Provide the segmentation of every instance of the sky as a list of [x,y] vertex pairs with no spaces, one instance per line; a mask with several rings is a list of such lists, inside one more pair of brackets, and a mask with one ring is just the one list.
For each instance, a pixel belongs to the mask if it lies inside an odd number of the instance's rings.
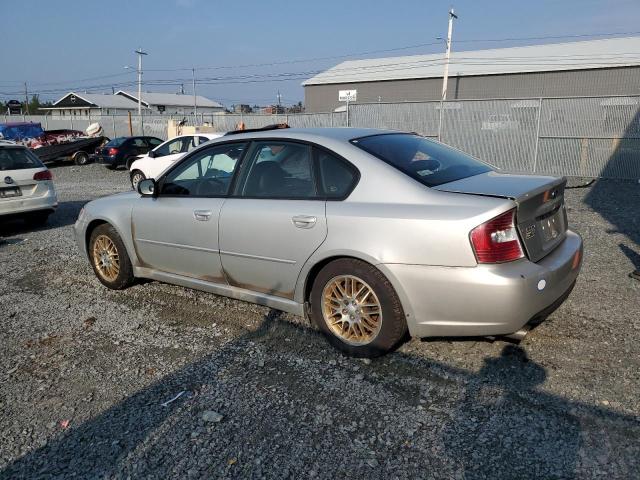
[[[197,92],[227,106],[239,103],[266,105],[276,103],[279,91],[282,103],[289,105],[304,100],[302,80],[347,59],[370,58],[444,52],[444,42],[436,38],[446,36],[449,7],[453,6],[459,17],[454,26],[452,49],[456,51],[581,40],[589,37],[533,39],[524,38],[635,32],[640,35],[640,0],[463,0],[455,1],[423,0],[323,0],[319,1],[251,0],[238,1],[194,0],[139,0],[98,2],[90,0],[0,0],[0,45],[0,99],[22,98],[25,80],[30,92],[39,93],[42,99],[57,99],[69,90],[110,92],[123,84],[136,81],[135,70],[123,68],[136,65],[135,49],[141,47],[148,52],[143,61],[144,90],[176,92],[183,88],[185,93],[192,94],[192,68],[196,68]],[[131,84],[124,89],[136,90]]]

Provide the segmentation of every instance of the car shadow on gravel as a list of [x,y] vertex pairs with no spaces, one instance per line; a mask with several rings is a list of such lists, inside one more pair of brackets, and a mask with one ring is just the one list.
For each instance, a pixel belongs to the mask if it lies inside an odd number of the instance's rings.
[[80,201],[68,201],[60,202],[55,212],[50,215],[46,223],[41,226],[34,226],[30,225],[17,216],[6,220],[0,220],[0,237],[8,237],[16,235],[23,235],[30,232],[47,230],[66,226],[74,224],[82,207],[91,200],[82,200]]
[[620,233],[626,236],[632,244],[631,247],[620,245],[622,252],[634,263],[636,270],[640,269],[636,259],[638,254],[628,255],[635,248],[640,249],[640,218],[638,214],[640,210],[640,144],[638,138],[640,134],[640,107],[634,115],[633,120],[629,122],[621,138],[611,139],[616,146],[602,171],[599,175],[604,178],[633,178],[633,180],[598,180],[585,197],[586,203],[616,228],[608,233]]
[[[0,478],[221,478],[300,478],[314,476],[322,478],[386,478],[392,474],[402,478],[569,478],[595,476],[606,471],[608,478],[629,478],[640,470],[640,423],[636,417],[545,392],[541,386],[549,374],[545,368],[529,359],[523,347],[506,344],[499,357],[486,358],[483,367],[475,372],[399,352],[369,362],[348,358],[326,348],[320,333],[281,319],[281,313],[270,310],[258,328],[223,345],[217,350],[146,387],[84,423],[70,426],[42,446],[7,465],[0,473]],[[183,391],[175,401],[161,405]]]

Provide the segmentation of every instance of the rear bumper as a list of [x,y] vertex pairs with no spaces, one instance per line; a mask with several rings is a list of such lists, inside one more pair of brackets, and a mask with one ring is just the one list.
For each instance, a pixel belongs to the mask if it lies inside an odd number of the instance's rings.
[[35,190],[34,195],[0,199],[0,218],[4,218],[25,213],[45,210],[52,211],[56,209],[58,204],[56,192],[52,182],[43,183]]
[[95,158],[96,163],[107,165],[112,165],[110,166],[118,165],[118,158],[114,156],[107,156],[97,155],[93,158]]
[[557,308],[568,295],[581,269],[583,246],[581,236],[568,230],[567,237],[554,251],[536,264],[525,259],[509,263],[471,267],[448,267],[390,264],[378,265],[392,282],[402,301],[411,335],[416,337],[439,336],[471,336],[504,335],[514,333],[531,321]]

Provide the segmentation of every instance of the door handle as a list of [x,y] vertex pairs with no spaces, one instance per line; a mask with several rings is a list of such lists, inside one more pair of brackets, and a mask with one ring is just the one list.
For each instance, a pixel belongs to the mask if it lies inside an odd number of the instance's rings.
[[292,217],[292,221],[294,225],[298,228],[306,228],[304,229],[312,228],[316,223],[318,219],[314,216],[300,215]]
[[194,214],[195,219],[199,221],[207,221],[211,218],[212,212],[209,210],[194,210],[193,214]]

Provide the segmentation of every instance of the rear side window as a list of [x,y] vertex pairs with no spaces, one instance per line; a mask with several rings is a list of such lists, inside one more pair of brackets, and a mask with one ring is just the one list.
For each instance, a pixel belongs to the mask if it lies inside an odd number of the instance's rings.
[[117,137],[108,142],[105,146],[106,147],[118,147],[122,145],[127,139],[127,137]]
[[317,196],[314,174],[313,162],[310,145],[277,141],[268,142],[257,142],[251,156],[247,174],[241,194],[242,196],[260,198],[289,198],[293,199],[312,198]]
[[0,148],[0,171],[15,170],[24,169],[39,168],[43,167],[42,162],[32,153],[29,150],[21,148]]
[[154,138],[148,138],[148,142],[151,147],[155,147],[163,143],[162,142],[160,139]]
[[490,166],[464,153],[447,146],[414,134],[400,134],[381,134],[352,140],[351,142],[362,149],[388,163],[424,185],[432,187],[484,173],[493,170]]
[[356,172],[354,168],[335,156],[321,149],[316,149],[316,157],[318,161],[318,167],[320,179],[320,187],[323,195],[327,198],[343,198],[348,194],[356,179]]

